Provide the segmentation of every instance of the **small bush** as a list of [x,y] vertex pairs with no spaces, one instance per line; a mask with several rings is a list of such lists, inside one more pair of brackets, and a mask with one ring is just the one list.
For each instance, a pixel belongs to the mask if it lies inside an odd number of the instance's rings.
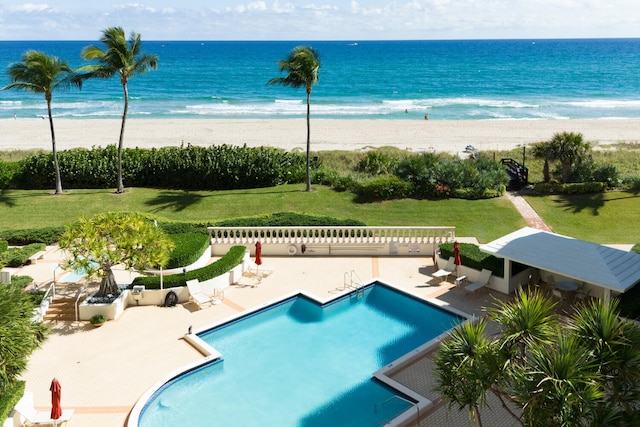
[[487,199],[492,198],[499,197],[505,194],[506,190],[506,186],[502,185],[499,185],[498,188],[464,188],[453,190],[451,195],[455,198],[466,199],[470,200]]
[[631,249],[631,253],[632,252],[640,254],[640,243],[636,243]]
[[[241,263],[244,257],[246,250],[246,246],[234,246],[219,260],[204,267],[184,273],[163,276],[163,284],[165,288],[185,286],[187,280],[197,279],[202,282],[219,276],[229,271]],[[130,286],[131,288],[136,285],[144,285],[146,289],[160,289],[160,277],[155,276],[151,277],[139,277],[135,278]]]
[[388,200],[405,198],[410,194],[411,188],[411,184],[394,175],[385,175],[374,178],[368,182],[362,184],[357,187],[356,192],[357,195],[366,200]]

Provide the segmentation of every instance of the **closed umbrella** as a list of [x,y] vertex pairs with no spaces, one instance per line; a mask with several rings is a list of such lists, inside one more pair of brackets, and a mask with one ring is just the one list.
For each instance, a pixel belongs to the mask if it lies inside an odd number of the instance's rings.
[[454,241],[454,263],[456,266],[456,273],[457,277],[459,275],[458,271],[461,264],[460,250],[460,246],[458,241]]
[[256,256],[255,262],[257,265],[261,265],[262,264],[262,260],[261,255],[262,246],[260,241],[257,241],[255,244],[256,249],[255,254],[255,258]]
[[60,404],[61,394],[61,388],[60,384],[56,378],[51,381],[50,389],[52,396],[52,406],[50,418],[53,420],[59,419],[62,415],[62,409]]

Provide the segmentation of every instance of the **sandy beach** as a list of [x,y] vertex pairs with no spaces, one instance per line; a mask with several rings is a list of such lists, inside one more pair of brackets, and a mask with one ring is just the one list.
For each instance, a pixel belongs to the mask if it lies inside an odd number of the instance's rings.
[[[311,126],[312,151],[337,150],[355,150],[370,147],[393,146],[414,151],[428,151],[457,153],[463,151],[468,144],[479,150],[494,150],[521,147],[531,143],[550,139],[554,133],[568,131],[582,133],[586,141],[601,145],[622,142],[640,143],[640,119],[520,120],[345,120],[312,118]],[[128,119],[125,133],[125,147],[145,147],[178,146],[182,143],[203,146],[225,144],[255,146],[272,146],[290,150],[305,150],[306,136],[306,119]],[[117,143],[121,124],[120,119],[92,119],[84,120],[60,119],[54,121],[58,149],[63,150],[78,147],[105,146]],[[0,150],[41,148],[47,150],[52,148],[48,120],[38,119],[18,119],[0,119]]]

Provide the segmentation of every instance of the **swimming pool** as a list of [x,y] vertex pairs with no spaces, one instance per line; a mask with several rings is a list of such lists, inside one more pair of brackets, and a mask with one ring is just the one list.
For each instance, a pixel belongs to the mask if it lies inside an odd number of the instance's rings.
[[200,338],[224,356],[220,359],[177,376],[155,391],[141,409],[137,425],[141,427],[183,425],[206,426],[339,426],[370,427],[383,425],[413,406],[414,402],[374,378],[373,373],[466,319],[378,283],[322,306],[304,295],[298,295],[198,334]]

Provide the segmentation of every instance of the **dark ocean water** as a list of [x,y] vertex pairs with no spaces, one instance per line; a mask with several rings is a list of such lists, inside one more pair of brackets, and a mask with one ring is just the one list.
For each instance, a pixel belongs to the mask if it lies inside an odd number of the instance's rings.
[[[239,118],[289,118],[305,116],[305,90],[266,85],[269,78],[280,77],[276,63],[297,45],[309,44],[319,52],[322,63],[319,82],[312,92],[312,116],[320,118],[415,119],[427,114],[433,119],[475,120],[482,119],[640,118],[640,39],[582,39],[574,40],[408,41],[357,41],[293,42],[143,41],[143,51],[159,55],[159,69],[133,79],[130,83],[130,117]],[[87,81],[81,91],[54,93],[54,115],[58,118],[119,118],[122,110],[122,90],[117,78],[105,81]],[[81,48],[94,41],[2,41],[0,45],[0,64],[4,70],[26,50],[34,49],[66,59],[74,67],[86,64],[80,57]],[[44,96],[11,90],[0,92],[0,118],[37,117],[46,114]],[[5,72],[0,84],[10,82]]]

